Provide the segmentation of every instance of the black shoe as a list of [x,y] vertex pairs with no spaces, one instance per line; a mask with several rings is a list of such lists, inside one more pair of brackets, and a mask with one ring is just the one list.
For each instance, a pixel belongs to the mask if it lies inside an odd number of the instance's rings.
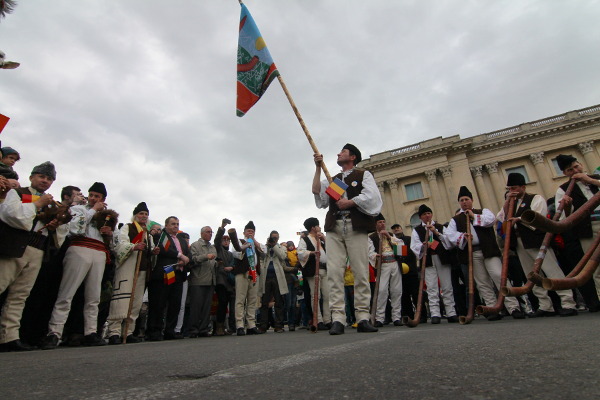
[[403,324],[401,320],[395,320],[393,323],[394,326],[403,326]]
[[431,317],[431,324],[440,324],[441,322],[441,317],[434,316],[436,317]]
[[284,329],[282,328],[274,328],[274,332],[277,333],[283,333],[284,331]]
[[574,316],[578,315],[578,311],[575,309],[561,309],[559,312],[559,316],[563,317]]
[[84,339],[84,335],[80,333],[72,333],[74,334],[70,334],[64,343],[66,346],[73,347],[78,347],[83,345]]
[[511,314],[514,320],[515,319],[525,319],[525,314],[520,310],[517,309],[513,310]]
[[113,335],[109,337],[108,342],[109,345],[118,345],[122,343],[121,339],[119,335]]
[[340,322],[337,321],[333,322],[331,329],[330,327],[329,334],[332,335],[339,335],[344,334],[344,325]]
[[242,336],[246,335],[246,334],[244,330],[244,328],[237,328],[236,332],[237,336]]
[[384,324],[382,322],[378,321],[377,320],[373,326],[377,328],[382,327],[383,327]]
[[131,344],[139,343],[143,340],[138,337],[132,334],[133,335],[128,335],[126,339],[126,343],[128,344],[132,343]]
[[459,317],[456,315],[448,317],[447,318],[447,322],[450,323],[458,323],[459,321]]
[[322,322],[319,322],[317,326],[317,330],[321,331],[326,330],[328,330],[327,326]]
[[40,344],[40,349],[45,350],[55,349],[58,345],[60,339],[59,339],[57,335],[53,334],[48,334],[42,341],[41,346]]
[[163,337],[162,334],[158,333],[152,333],[148,335],[146,339],[148,341],[163,341]]
[[290,325],[288,328],[288,331],[295,331],[295,327],[294,325]]
[[106,342],[99,336],[95,332],[90,334],[89,334],[84,337],[84,343],[82,343],[86,346],[102,346],[106,345]]
[[0,345],[0,352],[12,352],[29,351],[34,350],[34,347],[22,342],[18,339],[12,341],[1,344]]
[[557,315],[557,313],[553,311],[546,311],[539,309],[533,314],[533,316],[534,318],[539,317],[553,317]]
[[368,320],[363,320],[358,323],[357,327],[357,331],[360,332],[367,333],[371,333],[378,332],[378,329],[372,326]]
[[249,335],[256,335],[265,333],[265,331],[260,330],[256,327],[254,327],[246,330],[246,334]]
[[497,321],[502,319],[503,318],[501,314],[495,313],[496,314],[491,314],[485,317],[489,321]]

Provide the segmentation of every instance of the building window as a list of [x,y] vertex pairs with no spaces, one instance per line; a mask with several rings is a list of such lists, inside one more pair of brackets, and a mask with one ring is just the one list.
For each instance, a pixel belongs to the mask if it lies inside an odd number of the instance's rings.
[[562,171],[558,165],[556,158],[555,158],[551,160],[552,162],[552,164],[556,173],[556,176],[560,177],[564,176],[564,175]]
[[423,191],[422,187],[420,182],[419,182],[411,184],[405,185],[405,189],[406,195],[407,200],[410,201],[416,200],[424,198]]
[[520,167],[508,168],[505,170],[507,175],[507,176],[511,173],[519,173],[524,176],[525,180],[526,183],[530,183],[530,179],[529,179],[528,175],[524,166],[518,166]]
[[421,220],[419,217],[418,213],[416,213],[412,215],[410,219],[410,225],[414,228],[419,225],[420,225],[421,221]]

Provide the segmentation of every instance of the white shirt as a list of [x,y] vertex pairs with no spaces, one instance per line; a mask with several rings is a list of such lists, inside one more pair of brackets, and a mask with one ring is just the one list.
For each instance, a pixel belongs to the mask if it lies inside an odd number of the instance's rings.
[[[474,228],[475,226],[484,227],[492,227],[497,217],[488,209],[484,208],[481,214],[475,214],[475,219],[471,223],[472,244],[476,246],[480,244],[476,230]],[[467,243],[465,236],[465,232],[458,232],[455,220],[451,219],[448,226],[444,231],[444,233],[452,246],[460,249],[464,249]],[[465,211],[460,209],[461,218],[465,218],[464,215]]]
[[[362,185],[363,187],[360,194],[352,199],[359,210],[365,214],[372,216],[377,216],[381,211],[383,203],[380,193],[373,176],[369,171],[365,171],[363,177]],[[329,185],[329,183],[326,179],[321,181],[321,189],[319,194],[315,195],[315,203],[318,208],[325,209],[329,207],[330,197],[325,192]],[[353,169],[345,171],[342,171],[342,179],[346,178],[353,170]],[[345,191],[343,198],[348,198]]]
[[[540,195],[536,194],[533,198],[530,205],[530,209],[542,215],[547,216],[547,205],[545,199]],[[496,219],[501,222],[505,221],[505,217],[504,208],[502,208],[496,216]],[[515,205],[514,215],[518,210],[522,203],[522,199],[518,199]],[[536,230],[537,229],[526,224],[522,222],[522,226],[524,226],[532,230]]]
[[[369,237],[368,241],[369,245],[369,261],[372,266],[375,266],[378,249],[375,249],[374,243],[373,242],[371,238]],[[403,245],[403,241],[399,240],[395,236],[391,235],[391,239],[392,245],[395,245],[399,246]],[[387,255],[385,256],[394,255],[393,250],[393,248],[391,251],[387,251],[387,253],[384,249],[382,256]],[[387,240],[387,238],[383,236],[383,240]]]
[[[589,185],[580,181],[576,181],[576,186],[577,184],[588,201],[595,195],[593,193],[590,189]],[[555,208],[558,209],[560,201],[564,198],[565,192],[560,186],[557,190],[555,197]],[[600,212],[600,205],[593,211],[596,213]],[[561,220],[566,217],[565,213],[563,212],[560,217]],[[600,181],[598,181],[599,185],[600,187]]]
[[[410,248],[419,260],[424,255],[422,254],[424,247],[422,242],[416,229],[413,229],[411,235],[412,239]],[[442,246],[446,249],[450,249],[454,246],[449,242],[444,228],[444,232],[439,235],[440,242]],[[426,224],[422,222],[420,226],[426,227]],[[436,222],[432,220],[430,225],[434,225]]]
[[[304,267],[308,261],[311,253],[307,248],[306,243],[304,239],[300,239],[297,248],[298,261],[299,261],[302,267]],[[320,263],[327,263],[327,255],[324,248],[321,245],[320,250],[320,260],[319,258]],[[317,244],[316,239],[312,235],[308,235],[308,237],[315,249],[317,248]]]

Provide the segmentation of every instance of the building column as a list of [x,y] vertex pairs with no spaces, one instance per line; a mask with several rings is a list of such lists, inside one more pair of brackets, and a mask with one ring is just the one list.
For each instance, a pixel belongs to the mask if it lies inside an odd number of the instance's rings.
[[387,214],[390,207],[389,202],[386,200],[385,195],[385,186],[384,182],[377,182],[377,186],[383,201],[383,206],[381,211],[384,215],[385,216]]
[[500,175],[498,171],[498,162],[493,162],[495,163],[486,164],[485,167],[489,175],[492,182],[493,187],[493,191],[496,195],[497,206],[497,210],[501,209],[504,205],[505,201],[504,194],[506,190],[506,185]]
[[427,178],[433,204],[432,205],[435,213],[442,217],[446,218],[449,212],[447,206],[445,202],[442,198],[440,189],[437,182],[437,169],[432,169],[424,172]]
[[456,205],[456,201],[458,193],[453,182],[452,177],[452,166],[445,166],[438,169],[442,174],[443,179],[446,187],[446,192],[443,198],[444,203],[445,203],[449,213],[446,219],[447,220],[451,219],[454,215],[453,209],[454,211]]
[[544,152],[538,152],[530,154],[530,158],[535,168],[542,191],[544,195],[545,199],[547,199],[555,195],[556,187],[553,181],[546,163],[545,162]]
[[392,210],[387,209],[390,215],[384,215],[388,221],[394,223],[398,223],[400,217],[399,213],[400,209],[400,200],[398,190],[398,179],[393,179],[385,182],[390,189],[391,201]]
[[587,172],[592,173],[596,168],[600,167],[600,160],[595,150],[593,145],[593,141],[589,141],[587,142],[583,142],[578,144],[578,148],[583,155],[587,166]]
[[478,194],[481,204],[480,203],[481,208],[495,209],[496,206],[495,201],[495,197],[493,204],[490,199],[489,194],[485,187],[485,185],[482,174],[483,166],[479,166],[471,167],[470,169],[473,176],[475,184],[475,188]]

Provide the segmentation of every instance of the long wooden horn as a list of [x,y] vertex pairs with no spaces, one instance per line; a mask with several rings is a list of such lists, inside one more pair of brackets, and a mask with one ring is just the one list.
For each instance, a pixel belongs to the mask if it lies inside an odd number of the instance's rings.
[[312,323],[310,327],[310,331],[314,333],[318,332],[318,317],[320,310],[319,304],[320,276],[319,274],[320,270],[320,240],[317,235],[316,240],[315,266],[314,286],[313,301],[313,314]]
[[427,260],[427,255],[429,247],[430,230],[428,229],[429,223],[426,228],[425,242],[424,247],[424,253],[421,259],[421,269],[419,285],[419,291],[417,301],[416,309],[413,320],[407,316],[403,317],[403,323],[409,327],[415,327],[419,325],[421,316],[423,299],[423,290],[425,278],[425,271]]
[[460,316],[459,319],[460,324],[464,325],[469,324],[473,321],[474,317],[474,283],[473,260],[473,252],[471,230],[471,221],[469,215],[465,212],[467,227],[466,227],[468,238],[467,237],[468,251],[468,303],[469,301],[468,311],[466,316]]

